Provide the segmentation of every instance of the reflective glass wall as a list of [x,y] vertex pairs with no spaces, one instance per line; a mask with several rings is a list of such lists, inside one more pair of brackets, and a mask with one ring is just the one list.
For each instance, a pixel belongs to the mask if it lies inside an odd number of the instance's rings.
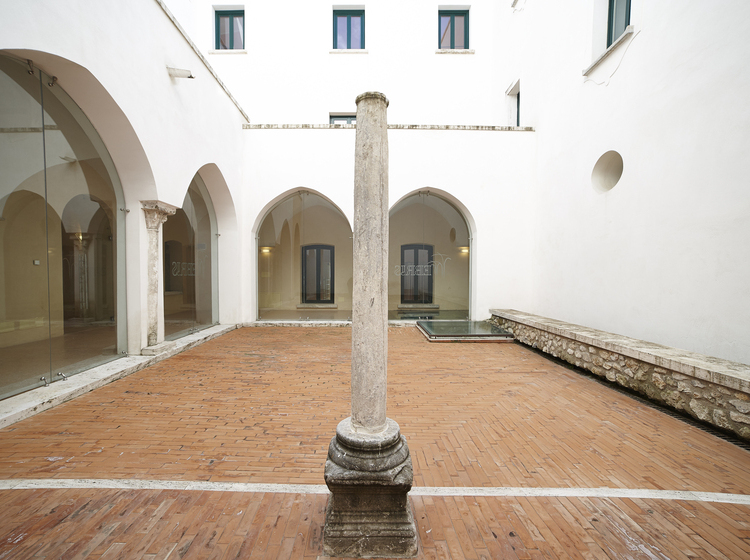
[[352,262],[352,232],[347,219],[337,208],[319,195],[299,191],[279,203],[263,219],[258,235],[258,319],[263,320],[346,320],[351,319]]
[[390,211],[389,270],[389,320],[412,320],[422,318],[457,320],[469,319],[470,234],[466,221],[461,213],[451,203],[436,195],[423,192],[404,199]]
[[214,277],[215,271],[213,255],[215,242],[213,213],[208,192],[197,174],[190,185],[182,206],[174,215],[169,217],[163,226],[164,290],[164,305],[165,339],[173,340],[216,323],[213,299],[215,281]]
[[8,57],[0,56],[0,228],[0,399],[32,388],[52,382],[115,358],[125,345],[124,323],[118,327],[118,309],[124,305],[124,292],[118,299],[118,289],[125,284],[118,281],[118,271],[124,271],[123,232],[124,225],[118,215],[119,184],[112,164],[101,141],[81,111],[51,78],[37,69]]

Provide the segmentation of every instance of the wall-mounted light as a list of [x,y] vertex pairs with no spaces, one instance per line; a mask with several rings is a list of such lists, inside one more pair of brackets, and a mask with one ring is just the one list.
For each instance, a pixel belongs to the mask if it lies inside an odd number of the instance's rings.
[[271,247],[260,247],[260,252],[264,254],[269,254],[271,251]]
[[195,79],[190,70],[182,69],[171,67],[167,67],[168,72],[171,78],[184,78]]
[[460,254],[461,253],[469,254],[469,247],[459,247]]

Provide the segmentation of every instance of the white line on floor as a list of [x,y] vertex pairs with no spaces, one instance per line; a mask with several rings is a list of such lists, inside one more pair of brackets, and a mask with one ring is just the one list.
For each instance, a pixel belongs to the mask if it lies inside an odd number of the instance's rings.
[[[532,488],[510,487],[414,487],[409,494],[417,496],[538,497],[572,497],[649,499],[728,503],[743,505],[750,505],[750,495],[709,492],[614,488]],[[0,490],[51,489],[118,489],[216,491],[272,493],[327,494],[329,489],[324,485],[214,482],[200,481],[179,481],[116,479],[7,479],[0,481]]]

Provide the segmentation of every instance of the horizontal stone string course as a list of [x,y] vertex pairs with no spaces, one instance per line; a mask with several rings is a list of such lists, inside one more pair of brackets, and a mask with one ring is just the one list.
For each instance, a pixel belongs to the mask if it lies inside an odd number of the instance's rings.
[[513,310],[492,310],[490,322],[512,333],[516,340],[634,391],[675,410],[684,412],[697,419],[750,440],[750,366],[638,340]]

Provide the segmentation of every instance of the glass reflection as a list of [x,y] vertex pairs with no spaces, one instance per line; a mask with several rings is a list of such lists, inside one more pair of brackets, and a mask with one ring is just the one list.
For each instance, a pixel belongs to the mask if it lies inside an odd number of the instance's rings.
[[42,384],[40,376],[51,382],[62,378],[58,374],[73,374],[117,357],[116,261],[117,257],[116,198],[112,179],[100,152],[92,140],[93,129],[58,85],[50,87],[52,80],[37,71],[30,76],[28,67],[6,57],[0,57],[0,156],[3,172],[0,176],[0,381],[0,399]]
[[347,220],[337,208],[318,195],[304,192],[293,194],[279,203],[265,216],[258,233],[258,317],[263,320],[348,320],[351,316],[352,262],[352,233]]
[[469,231],[464,217],[453,205],[440,197],[426,193],[419,193],[404,199],[390,211],[389,268],[389,318],[408,320],[423,318],[457,319],[466,320],[469,314]]
[[208,197],[205,187],[199,186],[198,179],[194,178],[190,185],[182,206],[174,215],[169,217],[163,226],[164,292],[164,305],[165,339],[172,340],[213,324],[212,293],[212,244],[210,211],[206,201]]

